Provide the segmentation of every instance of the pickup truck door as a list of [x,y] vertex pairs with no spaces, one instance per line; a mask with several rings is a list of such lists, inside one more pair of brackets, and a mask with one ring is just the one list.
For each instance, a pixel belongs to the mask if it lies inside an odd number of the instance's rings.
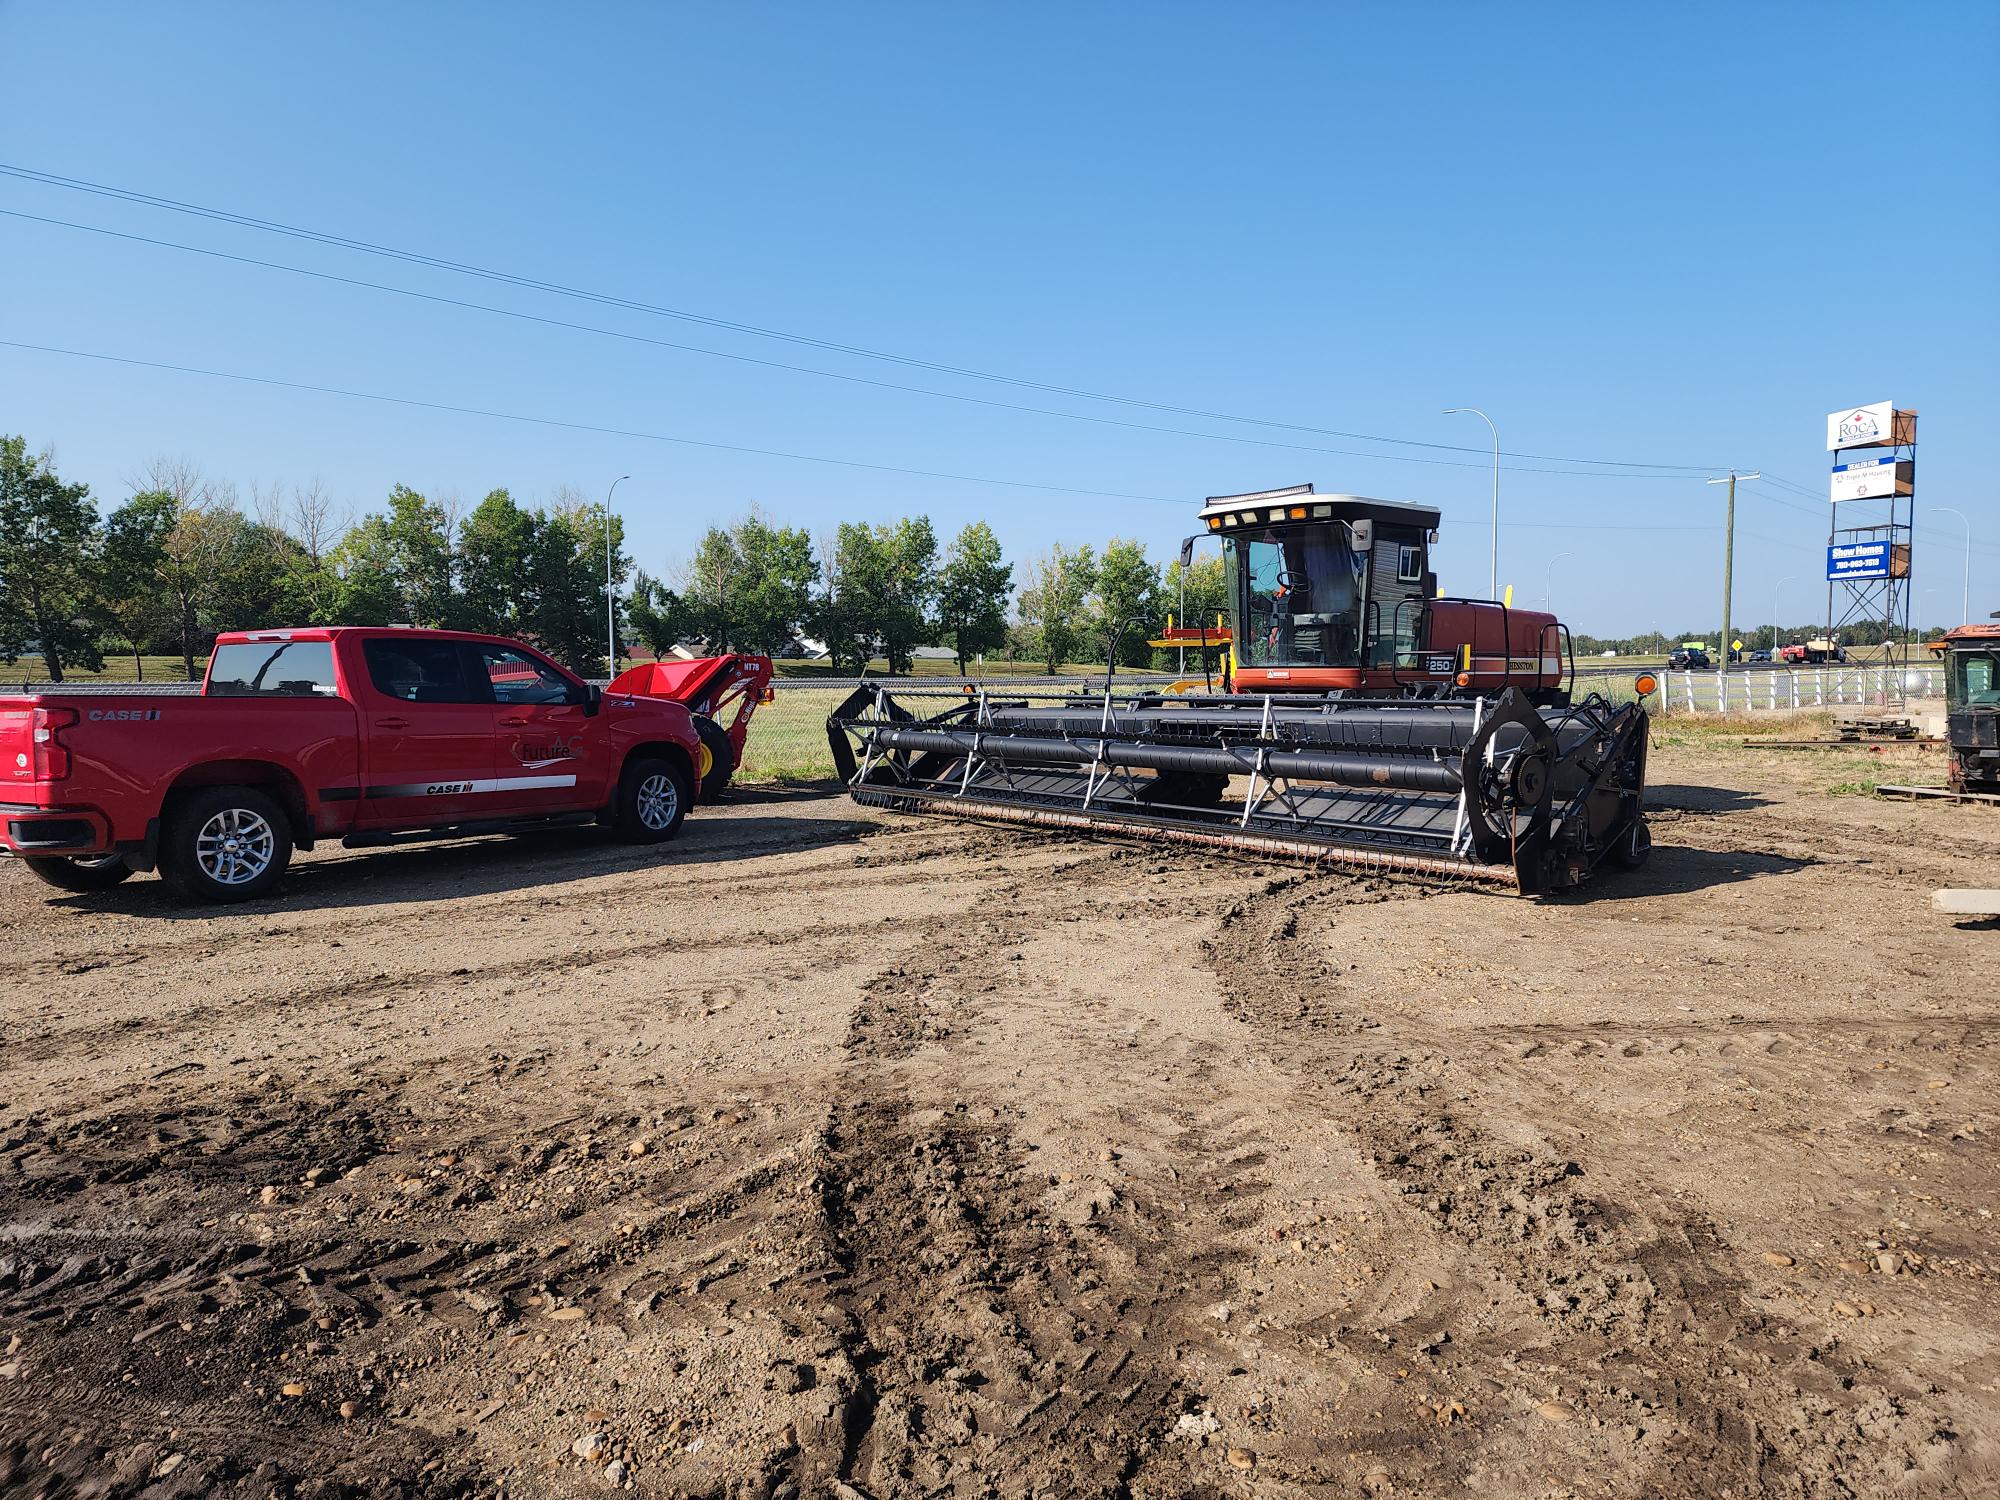
[[361,645],[367,681],[361,685],[361,728],[364,738],[363,783],[359,824],[368,827],[422,827],[484,819],[500,812],[494,790],[492,699],[476,668],[475,649],[462,641],[432,638],[366,637]]
[[586,714],[582,685],[534,655],[496,642],[472,646],[475,668],[492,693],[492,749],[497,807],[506,815],[533,816],[596,807],[607,799],[603,781],[602,720]]

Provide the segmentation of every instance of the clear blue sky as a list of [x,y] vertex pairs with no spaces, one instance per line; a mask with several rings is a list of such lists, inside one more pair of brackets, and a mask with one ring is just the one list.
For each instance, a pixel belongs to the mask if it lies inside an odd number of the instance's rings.
[[[1082,414],[1367,453],[1351,457],[1132,430],[930,398],[588,335],[0,217],[5,339],[737,445],[1151,497],[1116,500],[899,475],[464,416],[0,349],[0,419],[113,504],[150,457],[183,456],[239,484],[320,480],[358,512],[400,483],[472,499],[500,484],[533,501],[566,481],[598,495],[616,475],[636,555],[657,572],[750,502],[818,534],[839,520],[928,512],[944,533],[985,517],[1013,556],[1126,534],[1168,557],[1204,494],[1297,482],[1441,505],[1446,586],[1483,592],[1487,569],[1486,427],[1443,406],[1483,406],[1513,451],[1766,470],[1824,495],[1824,413],[1885,398],[1921,410],[1920,499],[1972,517],[1975,616],[1999,607],[2000,7],[1992,4],[1667,6],[65,5],[4,0],[0,161],[849,345],[1171,405],[1475,449],[1457,454],[1195,419],[944,375],[524,290],[2,177],[0,206],[772,360]],[[1502,577],[1588,632],[1675,630],[1719,615],[1721,493],[1700,480],[1503,473]],[[1777,579],[1788,623],[1821,614],[1825,501],[1753,484],[1741,492],[1736,619],[1767,620]],[[1959,523],[1926,515],[1917,557],[1924,622],[1958,615]]]

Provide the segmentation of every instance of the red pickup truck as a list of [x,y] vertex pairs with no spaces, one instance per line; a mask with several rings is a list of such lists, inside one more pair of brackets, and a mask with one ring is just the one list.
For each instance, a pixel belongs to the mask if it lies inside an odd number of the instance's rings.
[[200,697],[56,691],[0,697],[0,849],[63,890],[98,890],[154,867],[186,894],[215,901],[244,901],[266,894],[281,877],[294,849],[337,838],[349,846],[596,821],[635,842],[672,838],[715,759],[687,705],[664,697],[594,687],[524,644],[479,634],[403,628],[339,627],[229,633],[218,638]]

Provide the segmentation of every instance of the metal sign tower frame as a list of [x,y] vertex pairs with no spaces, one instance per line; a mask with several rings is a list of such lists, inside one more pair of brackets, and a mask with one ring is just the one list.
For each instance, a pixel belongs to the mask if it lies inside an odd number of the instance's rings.
[[1838,642],[1840,631],[1858,623],[1879,621],[1884,625],[1883,662],[1895,669],[1887,697],[1894,703],[1904,702],[1906,678],[1910,662],[1909,645],[1913,571],[1915,442],[1915,413],[1893,412],[1891,437],[1907,435],[1910,441],[1839,449],[1832,455],[1836,460],[1859,454],[1893,463],[1892,476],[1908,463],[1911,493],[1887,495],[1887,518],[1842,526],[1841,514],[1872,510],[1882,499],[1831,500],[1828,547],[1869,543],[1887,543],[1888,577],[1827,578],[1827,640]]

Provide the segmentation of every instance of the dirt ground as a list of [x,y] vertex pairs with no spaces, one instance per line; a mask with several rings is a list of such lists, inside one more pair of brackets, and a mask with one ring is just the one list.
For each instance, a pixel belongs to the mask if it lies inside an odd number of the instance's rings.
[[175,906],[156,880],[77,898],[0,868],[0,1492],[57,1495],[454,1494],[728,1496],[1990,1496],[2000,1491],[1998,932],[1931,912],[1933,886],[2000,883],[2000,811],[1828,795],[1845,770],[1665,731],[1654,756],[1654,860],[1553,903],[867,813],[822,789],[743,793],[655,852],[576,835],[305,857],[283,901],[226,913]]

